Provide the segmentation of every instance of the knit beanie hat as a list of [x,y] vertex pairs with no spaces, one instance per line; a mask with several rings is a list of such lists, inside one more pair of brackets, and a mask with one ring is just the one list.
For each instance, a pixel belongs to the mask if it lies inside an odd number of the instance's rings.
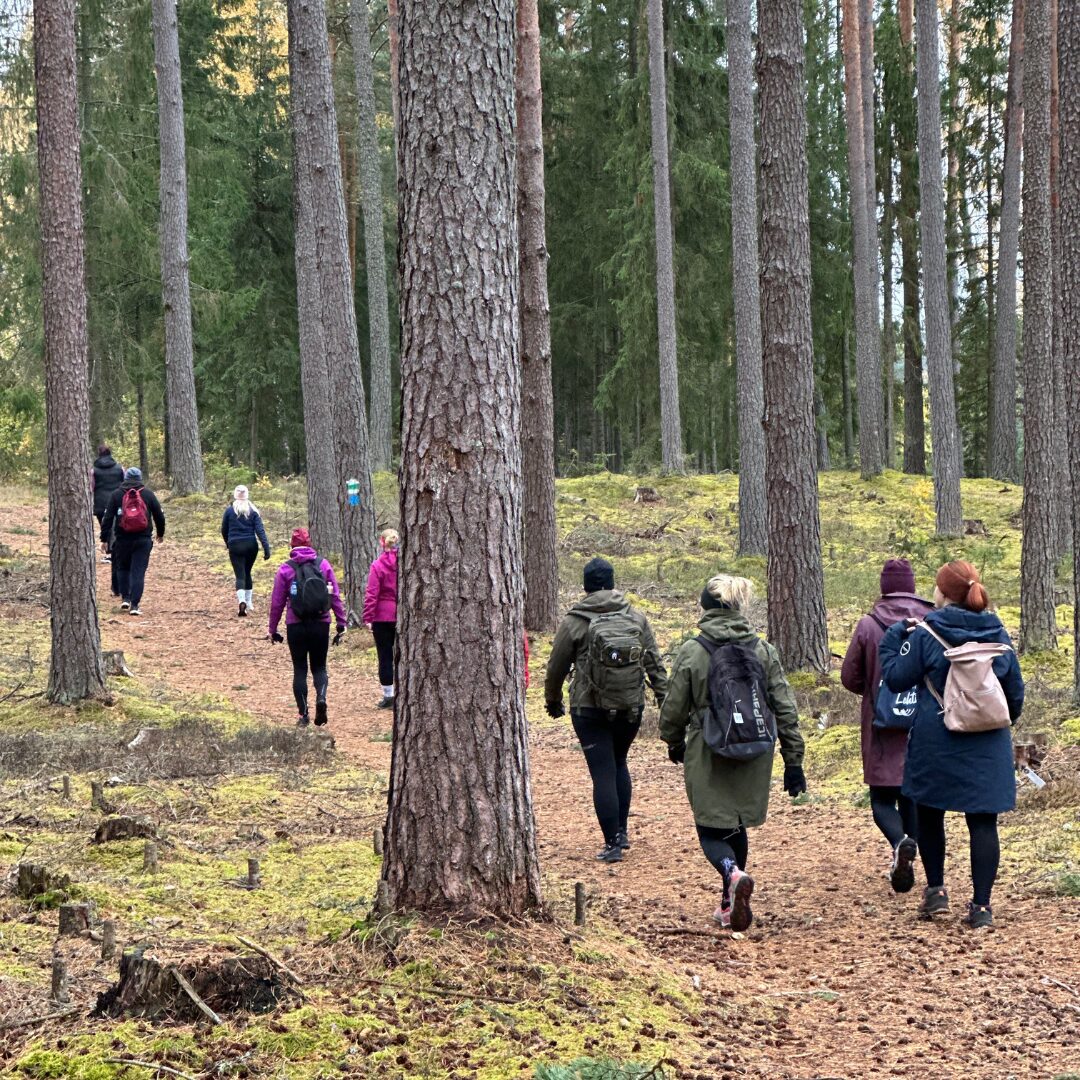
[[124,473],[125,480],[129,480],[142,481],[142,471],[137,467],[129,467]]
[[911,564],[905,559],[890,559],[885,563],[881,574],[880,583],[881,595],[888,595],[896,593],[904,593],[913,594],[915,590],[915,578]]
[[583,576],[583,586],[586,593],[593,593],[598,591],[614,589],[614,568],[607,560],[598,557],[593,559],[585,566]]
[[299,527],[293,531],[290,543],[291,548],[305,547],[310,545],[310,535],[308,529],[303,527]]

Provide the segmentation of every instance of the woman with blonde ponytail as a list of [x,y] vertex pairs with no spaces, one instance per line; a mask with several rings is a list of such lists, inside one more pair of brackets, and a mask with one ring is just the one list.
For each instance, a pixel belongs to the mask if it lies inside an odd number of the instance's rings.
[[376,707],[390,709],[394,707],[394,653],[396,637],[399,533],[391,528],[383,531],[379,537],[381,553],[371,565],[367,584],[363,609],[363,622],[373,635],[377,651],[382,697]]
[[252,570],[261,543],[265,560],[269,560],[271,552],[266,532],[258,510],[250,500],[247,486],[239,485],[234,489],[232,504],[225,510],[221,527],[221,536],[228,550],[234,574],[239,617],[245,617],[252,608],[253,587]]

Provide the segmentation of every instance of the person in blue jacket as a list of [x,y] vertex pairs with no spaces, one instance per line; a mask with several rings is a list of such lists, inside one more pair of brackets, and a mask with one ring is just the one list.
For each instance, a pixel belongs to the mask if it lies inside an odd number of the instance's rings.
[[[998,815],[1015,808],[1016,789],[1011,731],[1007,728],[975,733],[958,733],[947,730],[939,703],[924,685],[927,679],[942,696],[950,666],[942,646],[931,634],[908,621],[889,628],[879,647],[882,679],[893,693],[918,688],[918,708],[909,739],[902,792],[916,804],[920,854],[927,881],[920,913],[925,919],[949,913],[949,900],[944,884],[945,841],[944,814],[949,811],[965,813],[969,834],[973,896],[963,922],[974,929],[992,926],[991,893],[999,865]],[[937,574],[934,598],[936,607],[925,619],[934,632],[954,647],[970,642],[1011,644],[1010,638],[997,615],[989,610],[989,597],[971,563],[957,561],[944,565]],[[1022,714],[1024,686],[1015,650],[996,658],[992,669],[1002,685],[1013,723]]]
[[245,617],[252,608],[253,589],[252,570],[261,544],[265,560],[270,559],[271,551],[266,532],[258,509],[250,502],[248,489],[243,485],[238,485],[234,490],[232,504],[226,509],[222,520],[221,535],[227,547],[235,577],[238,617]]

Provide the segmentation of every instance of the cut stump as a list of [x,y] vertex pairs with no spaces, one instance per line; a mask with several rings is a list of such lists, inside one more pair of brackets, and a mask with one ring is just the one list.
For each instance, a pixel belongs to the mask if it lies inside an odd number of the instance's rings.
[[79,936],[89,932],[92,926],[94,915],[93,905],[87,901],[82,903],[64,904],[59,907],[58,936]]
[[53,873],[45,866],[29,863],[19,863],[17,870],[16,893],[23,900],[31,900],[51,894],[66,894],[71,883],[69,876]]
[[110,817],[101,822],[95,833],[93,843],[97,844],[134,839],[156,839],[157,835],[156,825],[147,819],[124,816]]
[[106,675],[122,677],[132,677],[132,673],[127,667],[123,650],[103,650],[102,655],[103,664]]

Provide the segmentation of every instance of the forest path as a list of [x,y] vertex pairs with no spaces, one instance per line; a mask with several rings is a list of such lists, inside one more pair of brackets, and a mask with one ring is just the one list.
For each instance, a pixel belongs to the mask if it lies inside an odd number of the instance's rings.
[[[705,1078],[753,1076],[804,1078],[916,1076],[991,1078],[1059,1076],[1080,1067],[1080,902],[1032,897],[1007,866],[995,894],[998,929],[974,934],[957,925],[967,893],[966,843],[957,842],[949,868],[954,915],[939,924],[920,923],[915,915],[920,889],[902,898],[891,894],[885,875],[888,854],[867,810],[827,801],[795,806],[775,787],[770,820],[750,837],[750,869],[756,878],[755,925],[740,938],[716,930],[709,917],[718,900],[718,880],[698,849],[678,767],[668,764],[662,743],[642,737],[630,755],[636,794],[630,828],[633,847],[624,863],[608,868],[591,858],[600,844],[585,764],[568,721],[543,722],[531,732],[534,796],[547,897],[564,917],[574,880],[585,882],[593,908],[637,940],[630,943],[603,930],[588,942],[598,963],[619,967],[619,953],[642,949],[663,961],[679,984],[700,989],[696,1047],[673,1043],[670,1054]],[[265,641],[269,569],[277,563],[258,563],[255,616],[238,620],[226,559],[210,570],[183,546],[167,542],[153,551],[141,620],[121,613],[109,599],[109,566],[99,563],[98,582],[104,647],[122,649],[141,680],[160,678],[180,694],[220,693],[245,710],[275,723],[293,722],[288,651]],[[390,746],[376,738],[390,729],[390,716],[373,706],[380,696],[375,680],[346,667],[331,650],[330,727],[340,751],[362,766],[388,773]],[[0,506],[0,539],[24,547],[26,512]]]

